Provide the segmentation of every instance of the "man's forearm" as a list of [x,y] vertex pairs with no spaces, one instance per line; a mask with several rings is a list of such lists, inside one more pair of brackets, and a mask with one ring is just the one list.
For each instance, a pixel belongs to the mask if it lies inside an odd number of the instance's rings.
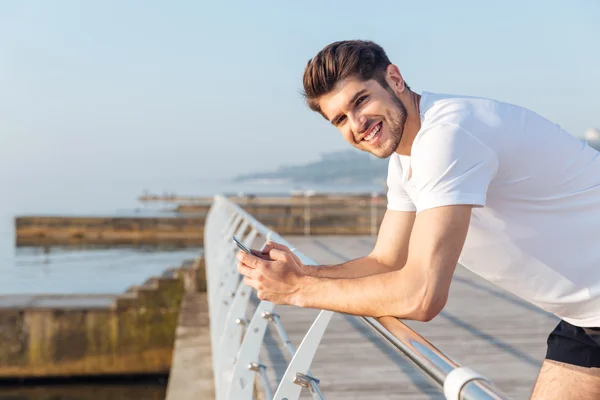
[[333,265],[306,266],[305,273],[311,276],[327,278],[356,278],[379,274],[393,271],[394,268],[383,264],[376,260],[376,258],[372,256],[365,256],[341,264]]
[[436,309],[440,303],[440,299],[431,296],[437,292],[427,287],[427,281],[421,274],[402,270],[353,279],[336,279],[313,277],[306,277],[301,290],[291,299],[291,303],[303,307],[332,310],[338,312],[356,315],[377,317],[384,316],[393,316],[401,318],[420,320],[428,320],[440,311]]

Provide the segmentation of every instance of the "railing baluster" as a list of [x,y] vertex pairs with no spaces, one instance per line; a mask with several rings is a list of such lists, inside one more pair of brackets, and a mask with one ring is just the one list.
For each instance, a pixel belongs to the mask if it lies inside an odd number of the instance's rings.
[[231,381],[229,394],[225,399],[232,400],[241,400],[252,399],[252,394],[255,372],[252,368],[252,362],[257,364],[266,329],[269,322],[263,315],[272,311],[274,307],[273,303],[265,301],[261,301],[257,307],[245,334],[237,356],[237,360]]
[[[218,272],[219,278],[217,285],[217,291],[215,295],[213,307],[211,309],[211,319],[214,329],[211,339],[214,343],[218,343],[223,330],[223,326],[227,312],[235,294],[234,290],[236,289],[240,279],[239,273],[237,272],[235,254],[238,248],[230,241],[223,245],[228,255],[225,259]],[[240,237],[247,228],[248,224],[246,220],[240,226],[235,235]],[[256,232],[253,228],[249,235],[242,241],[253,241],[256,236]]]
[[[231,240],[231,236],[244,217],[239,214],[235,214],[231,224],[227,228],[223,237],[219,238],[219,242],[215,244],[219,251],[219,252],[213,255],[211,253],[211,258],[214,263],[211,269],[210,274],[207,278],[208,286],[214,288],[218,288],[218,281],[220,277],[220,270],[223,264],[231,257],[231,253],[223,250],[227,248]],[[214,300],[213,298],[208,300]]]
[[222,288],[225,283],[230,268],[227,268],[235,261],[235,247],[231,241],[231,237],[235,232],[239,237],[239,231],[243,232],[248,226],[248,222],[241,219],[241,216],[238,215],[230,229],[228,230],[225,238],[220,245],[221,251],[221,259],[216,260],[218,268],[214,272],[214,278],[210,283],[216,288],[213,300],[214,301],[213,305],[216,309],[211,309],[211,313],[216,312],[220,306],[220,300],[222,296]]
[[[238,213],[234,213],[232,218],[229,218],[229,224],[224,231],[224,237],[218,238],[218,242],[214,242],[219,252],[209,256],[212,262],[207,266],[208,282],[207,295],[208,293],[210,320],[209,319],[210,328],[211,342],[213,346],[213,355],[212,362],[214,375],[217,376],[219,363],[219,348],[214,348],[215,344],[219,342],[219,338],[222,331],[221,322],[216,316],[219,316],[222,291],[223,280],[227,278],[223,275],[226,267],[234,262],[234,248],[231,243],[231,236],[234,232],[247,229],[249,223]],[[219,218],[226,219],[226,213],[221,216],[215,215],[218,221]],[[218,387],[215,387],[216,394],[218,394]]]
[[296,350],[288,336],[280,320],[280,316],[278,314],[270,313],[267,317],[273,324],[278,334],[281,339],[284,346],[288,351],[288,352],[292,357],[296,354]]
[[[222,266],[221,274],[221,278],[219,282],[220,287],[220,291],[218,299],[215,305],[215,312],[214,317],[216,322],[216,326],[221,334],[227,311],[232,301],[238,284],[240,280],[240,276],[237,270],[237,261],[234,254],[239,250],[233,243],[230,243],[231,255],[227,263]],[[248,236],[241,241],[246,245],[253,242],[256,236],[256,231],[252,230]],[[247,226],[247,225],[238,231],[238,238],[243,232]]]
[[247,325],[246,316],[246,312],[251,292],[251,288],[246,285],[242,282],[240,282],[231,306],[227,312],[223,332],[217,344],[218,348],[213,352],[213,356],[217,358],[217,375],[225,374],[227,369],[233,369],[236,360],[235,358],[240,347],[244,326]]
[[[240,281],[236,290],[231,306],[227,312],[224,323],[224,331],[219,342],[218,349],[212,353],[217,355],[217,362],[216,366],[217,374],[226,375],[230,375],[235,365],[237,354],[241,345],[244,328],[250,322],[246,320],[246,313],[251,295],[251,288]],[[249,247],[256,237],[256,231],[252,230],[250,234],[244,239],[243,243]]]
[[258,363],[253,363],[250,368],[251,369],[255,371],[258,370],[261,379],[263,384],[264,398],[264,400],[272,400],[273,398],[273,393],[269,383],[268,377],[266,371],[266,366],[262,365]]
[[[238,319],[245,319],[245,314],[249,303],[250,297],[249,293],[252,289],[242,282],[244,281],[239,281],[231,306],[227,312],[225,319],[225,325],[224,329],[226,334],[232,330],[238,332],[238,328],[233,328],[241,325],[235,322]],[[253,230],[243,242],[249,248],[256,236],[256,231]],[[241,333],[242,329],[239,329],[240,334],[237,343],[237,347],[241,342]],[[234,267],[232,273],[237,273],[236,267]],[[220,342],[222,342],[227,335],[224,335]],[[234,353],[237,352],[237,348]],[[229,347],[229,345],[225,347]]]
[[333,315],[333,312],[322,310],[319,314],[308,331],[290,363],[284,375],[274,396],[274,400],[297,400],[300,395],[303,383],[311,380],[315,383],[314,377],[308,376],[308,370],[327,327]]

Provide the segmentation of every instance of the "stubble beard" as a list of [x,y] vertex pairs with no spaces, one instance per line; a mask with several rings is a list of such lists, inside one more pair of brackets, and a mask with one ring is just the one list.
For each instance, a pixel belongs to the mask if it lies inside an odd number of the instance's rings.
[[376,157],[383,159],[389,158],[397,149],[402,138],[407,113],[405,106],[395,93],[388,88],[388,92],[393,100],[394,105],[390,111],[389,115],[387,117],[390,134],[389,142],[383,144],[383,148],[377,149],[381,151],[372,152]]

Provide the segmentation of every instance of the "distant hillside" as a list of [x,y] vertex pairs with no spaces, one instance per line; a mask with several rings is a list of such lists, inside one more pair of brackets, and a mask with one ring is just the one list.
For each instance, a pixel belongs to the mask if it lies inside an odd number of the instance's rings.
[[383,184],[387,175],[388,160],[379,159],[369,154],[354,150],[327,153],[322,155],[320,160],[305,165],[283,166],[274,171],[253,173],[241,175],[234,178],[235,182],[244,182],[268,180],[286,181],[292,183],[344,184]]

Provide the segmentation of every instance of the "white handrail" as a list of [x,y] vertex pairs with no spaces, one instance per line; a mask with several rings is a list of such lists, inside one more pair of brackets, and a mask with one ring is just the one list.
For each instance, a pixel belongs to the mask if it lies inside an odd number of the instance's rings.
[[[306,266],[318,264],[295,248],[278,234],[265,226],[236,204],[221,196],[215,196],[205,227],[205,250],[211,335],[213,350],[213,365],[216,399],[251,400],[256,372],[262,382],[265,399],[294,400],[299,398],[302,387],[307,388],[315,399],[325,399],[318,386],[319,380],[309,374],[309,367],[333,313],[329,311],[321,311],[296,351],[288,340],[285,328],[278,318],[273,317],[273,304],[265,301],[260,302],[251,318],[247,317],[250,288],[243,283],[236,268],[235,255],[237,248],[230,238],[233,233],[249,248],[257,236],[288,246]],[[379,318],[357,317],[372,328],[415,365],[418,370],[435,381],[448,400],[500,400],[506,398],[490,381],[471,370],[460,366],[397,318],[387,317]],[[268,323],[276,323],[274,327],[284,346],[293,356],[285,374],[275,391],[274,396],[263,365],[257,360]]]

